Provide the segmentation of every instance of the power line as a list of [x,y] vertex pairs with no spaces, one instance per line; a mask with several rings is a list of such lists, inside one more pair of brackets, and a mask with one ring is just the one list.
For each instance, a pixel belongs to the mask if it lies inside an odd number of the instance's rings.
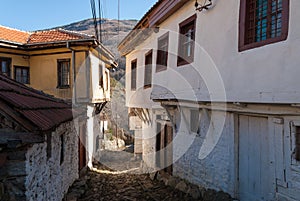
[[99,15],[99,35],[101,36],[99,36],[101,44],[102,42],[102,9],[101,2],[102,1],[98,0],[98,4],[99,10],[98,9]]
[[118,29],[117,33],[118,37],[118,44],[120,41],[119,37],[120,27],[120,0],[118,0]]
[[99,39],[98,27],[97,20],[96,11],[95,2],[94,0],[90,0],[91,7],[93,20],[94,22],[95,35],[97,39],[98,41]]

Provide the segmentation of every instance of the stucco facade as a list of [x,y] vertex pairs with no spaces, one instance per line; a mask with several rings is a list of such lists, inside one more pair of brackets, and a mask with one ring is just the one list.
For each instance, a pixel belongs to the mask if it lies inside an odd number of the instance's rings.
[[[142,133],[143,145],[143,159],[148,166],[154,169],[162,169],[171,165],[168,173],[178,176],[203,187],[228,192],[232,197],[242,200],[289,200],[294,201],[300,199],[299,173],[300,169],[299,162],[294,158],[297,150],[299,111],[299,82],[297,78],[299,71],[297,65],[300,61],[297,56],[300,50],[298,37],[300,30],[297,10],[300,6],[299,2],[295,0],[288,1],[288,31],[287,38],[281,41],[242,51],[239,50],[241,2],[246,1],[213,1],[213,5],[207,10],[200,12],[195,10],[194,1],[177,1],[171,2],[162,0],[155,4],[139,22],[134,31],[129,34],[119,45],[120,52],[126,56],[126,105],[131,108],[141,108],[150,110],[151,124],[143,125]],[[195,17],[194,59],[183,65],[178,65],[179,45],[180,24],[193,16]],[[157,71],[158,41],[168,32],[168,49],[167,66],[165,70]],[[145,61],[145,55],[149,50],[153,50],[152,71],[152,88],[144,89]],[[131,75],[132,63],[137,60],[136,90],[131,90],[132,79]],[[156,152],[163,152],[165,159],[162,168],[161,153]]]

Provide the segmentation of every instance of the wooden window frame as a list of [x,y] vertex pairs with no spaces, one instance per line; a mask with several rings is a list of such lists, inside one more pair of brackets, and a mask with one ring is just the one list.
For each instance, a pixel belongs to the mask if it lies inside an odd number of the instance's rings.
[[[30,69],[29,67],[21,66],[14,66],[14,76],[15,80],[23,84],[30,84]],[[17,80],[17,69],[21,69],[22,73],[21,71],[21,78],[23,78],[22,74],[23,72],[23,70],[27,70],[27,78],[26,82],[23,82],[23,80]]]
[[240,5],[239,26],[239,44],[238,48],[239,52],[259,47],[278,42],[286,40],[288,36],[289,18],[289,0],[283,0],[282,3],[282,19],[281,17],[282,23],[281,25],[282,27],[280,36],[268,38],[264,40],[257,42],[255,42],[247,43],[246,38],[247,33],[247,29],[249,25],[249,23],[247,20],[247,2],[250,0],[240,0]]
[[295,126],[295,137],[294,135],[295,141],[294,145],[295,147],[294,160],[298,161],[296,162],[300,164],[300,126]]
[[[156,63],[156,72],[160,72],[165,70],[167,69],[168,61],[168,57],[169,39],[169,31],[158,38],[157,54]],[[167,51],[162,50],[165,46],[166,48]],[[165,58],[164,60],[161,58]],[[166,62],[163,62],[164,61]]]
[[[151,88],[152,84],[152,74],[153,60],[152,62],[153,58],[153,50],[148,51],[145,55],[145,62],[144,79],[144,89]],[[149,64],[147,58],[150,57],[151,59],[150,63]]]
[[105,82],[104,91],[108,91],[110,86],[109,87],[109,82],[110,76],[109,75],[109,71],[104,70],[104,72],[105,78],[104,76]]
[[[2,74],[8,77],[11,77],[11,71],[12,59],[8,57],[0,57],[0,70],[1,74]],[[8,63],[8,72],[7,73],[3,73],[2,70],[2,61],[7,61]]]
[[[70,88],[70,79],[71,81],[70,76],[70,59],[58,59],[57,62],[57,88],[61,89]],[[68,84],[61,83],[63,78],[61,80],[61,76],[64,76],[62,75],[61,74],[61,69],[59,68],[63,67],[60,65],[65,62],[69,63],[68,64]]]
[[137,87],[137,59],[135,59],[131,61],[131,91],[135,91]]
[[[194,60],[195,45],[196,27],[196,22],[197,16],[195,13],[194,15],[185,20],[179,24],[179,32],[178,47],[177,66],[180,66],[192,63]],[[183,39],[188,38],[184,35],[190,30],[192,30],[192,36],[191,41],[186,42],[189,43],[191,47],[191,52],[189,57],[185,56],[186,52],[182,52],[186,49],[183,48],[185,44],[185,40]]]
[[98,72],[99,76],[99,86],[102,88],[104,88],[104,80],[103,79],[104,75],[103,68],[102,64],[99,64],[99,74]]

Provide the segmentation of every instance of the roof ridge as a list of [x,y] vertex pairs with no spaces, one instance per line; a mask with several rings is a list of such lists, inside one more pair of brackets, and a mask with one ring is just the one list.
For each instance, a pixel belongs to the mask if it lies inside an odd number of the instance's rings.
[[95,38],[95,36],[93,35],[88,34],[76,31],[69,30],[61,28],[58,28],[57,30],[65,33],[72,34],[79,36],[82,36],[88,38]]
[[29,35],[33,32],[30,31],[26,31],[14,28],[5,26],[0,24],[0,27],[14,31],[20,31],[18,32],[28,33]]

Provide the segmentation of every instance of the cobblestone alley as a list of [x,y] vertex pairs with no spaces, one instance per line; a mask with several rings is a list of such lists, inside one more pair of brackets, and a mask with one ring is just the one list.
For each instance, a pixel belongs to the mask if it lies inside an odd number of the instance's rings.
[[[140,163],[141,165],[141,160],[137,158],[134,158],[132,154],[124,151],[119,151],[115,152],[111,151],[104,151],[99,162],[94,165],[94,169],[89,171],[87,175],[82,177],[82,178],[74,183],[65,199],[67,201],[96,201],[101,200],[105,201],[108,200],[112,201],[119,200],[139,201],[146,200],[154,201],[167,200],[174,201],[179,200],[222,201],[230,200],[227,194],[219,193],[212,191],[205,191],[205,193],[198,189],[189,188],[183,184],[183,189],[185,188],[186,192],[179,188],[178,187],[178,182],[167,181],[159,175],[156,174],[141,174]],[[154,179],[154,175],[158,178]],[[169,185],[164,184],[169,182]]]

